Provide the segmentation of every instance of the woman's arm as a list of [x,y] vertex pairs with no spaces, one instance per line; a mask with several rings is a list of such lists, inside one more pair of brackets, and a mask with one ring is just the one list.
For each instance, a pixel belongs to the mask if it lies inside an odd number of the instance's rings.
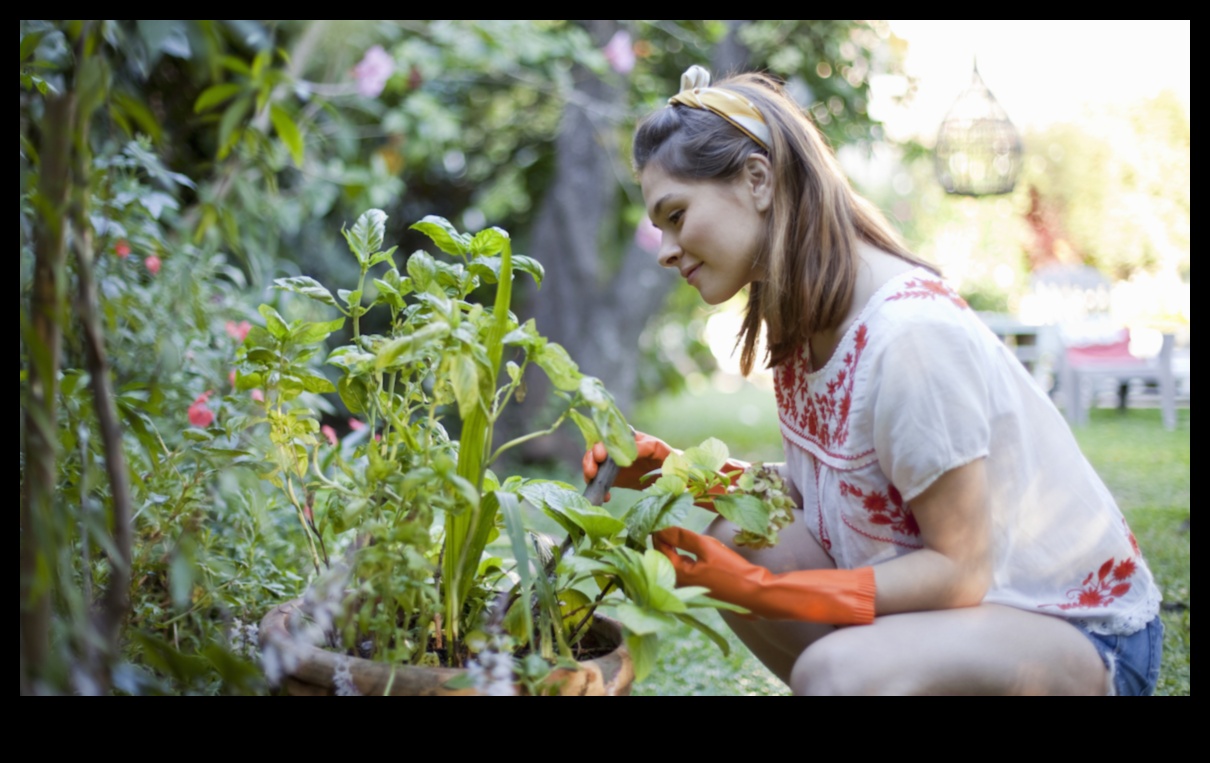
[[912,611],[935,610],[977,605],[981,602],[990,585],[992,568],[990,515],[987,504],[986,459],[981,458],[945,473],[910,503],[910,507],[919,528],[924,548],[874,566],[876,585],[875,611],[879,615]]

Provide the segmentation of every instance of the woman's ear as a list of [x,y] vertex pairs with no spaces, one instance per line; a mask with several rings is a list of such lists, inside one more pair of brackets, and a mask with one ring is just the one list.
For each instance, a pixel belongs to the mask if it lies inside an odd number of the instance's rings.
[[771,208],[773,197],[774,178],[770,161],[767,156],[754,152],[746,159],[744,181],[746,186],[752,193],[754,203],[758,212],[764,212]]

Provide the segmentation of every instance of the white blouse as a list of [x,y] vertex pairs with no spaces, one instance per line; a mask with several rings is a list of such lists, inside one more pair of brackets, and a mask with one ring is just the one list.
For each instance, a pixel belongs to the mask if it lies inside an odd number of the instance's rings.
[[812,371],[806,347],[775,369],[776,394],[789,474],[803,496],[804,516],[815,536],[841,569],[876,564],[923,547],[910,504],[943,473],[986,456],[994,558],[993,581],[984,601],[1070,618],[1099,633],[1132,634],[1158,613],[1161,594],[1112,495],[1082,453],[1062,415],[1011,352],[941,278],[920,267],[890,280],[871,298],[823,368]]

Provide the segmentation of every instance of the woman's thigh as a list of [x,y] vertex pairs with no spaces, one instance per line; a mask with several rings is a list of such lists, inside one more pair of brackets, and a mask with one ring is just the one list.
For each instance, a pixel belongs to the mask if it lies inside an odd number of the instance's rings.
[[[834,625],[746,618],[727,612],[722,612],[723,620],[757,658],[776,676],[789,686],[791,673],[797,659],[810,644],[835,630]],[[777,573],[808,569],[831,569],[835,567],[833,560],[815,539],[807,528],[800,510],[794,509],[794,522],[781,530],[779,543],[774,548],[756,549],[735,546],[733,540],[738,527],[720,516],[705,530],[707,534],[720,540],[752,562]]]
[[1074,626],[1059,618],[999,605],[985,604],[976,607],[881,616],[872,625],[841,628],[811,644],[796,661],[789,683],[796,694],[1106,695],[1108,688],[1108,671],[1093,646]]

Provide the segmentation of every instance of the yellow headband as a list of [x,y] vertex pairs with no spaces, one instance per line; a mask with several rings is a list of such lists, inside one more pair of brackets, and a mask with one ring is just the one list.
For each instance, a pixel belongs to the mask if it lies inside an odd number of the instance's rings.
[[763,117],[757,108],[745,98],[727,90],[709,87],[711,76],[707,69],[694,64],[681,77],[681,91],[669,99],[669,104],[679,104],[692,108],[708,110],[723,118],[767,150],[771,150],[771,134]]

